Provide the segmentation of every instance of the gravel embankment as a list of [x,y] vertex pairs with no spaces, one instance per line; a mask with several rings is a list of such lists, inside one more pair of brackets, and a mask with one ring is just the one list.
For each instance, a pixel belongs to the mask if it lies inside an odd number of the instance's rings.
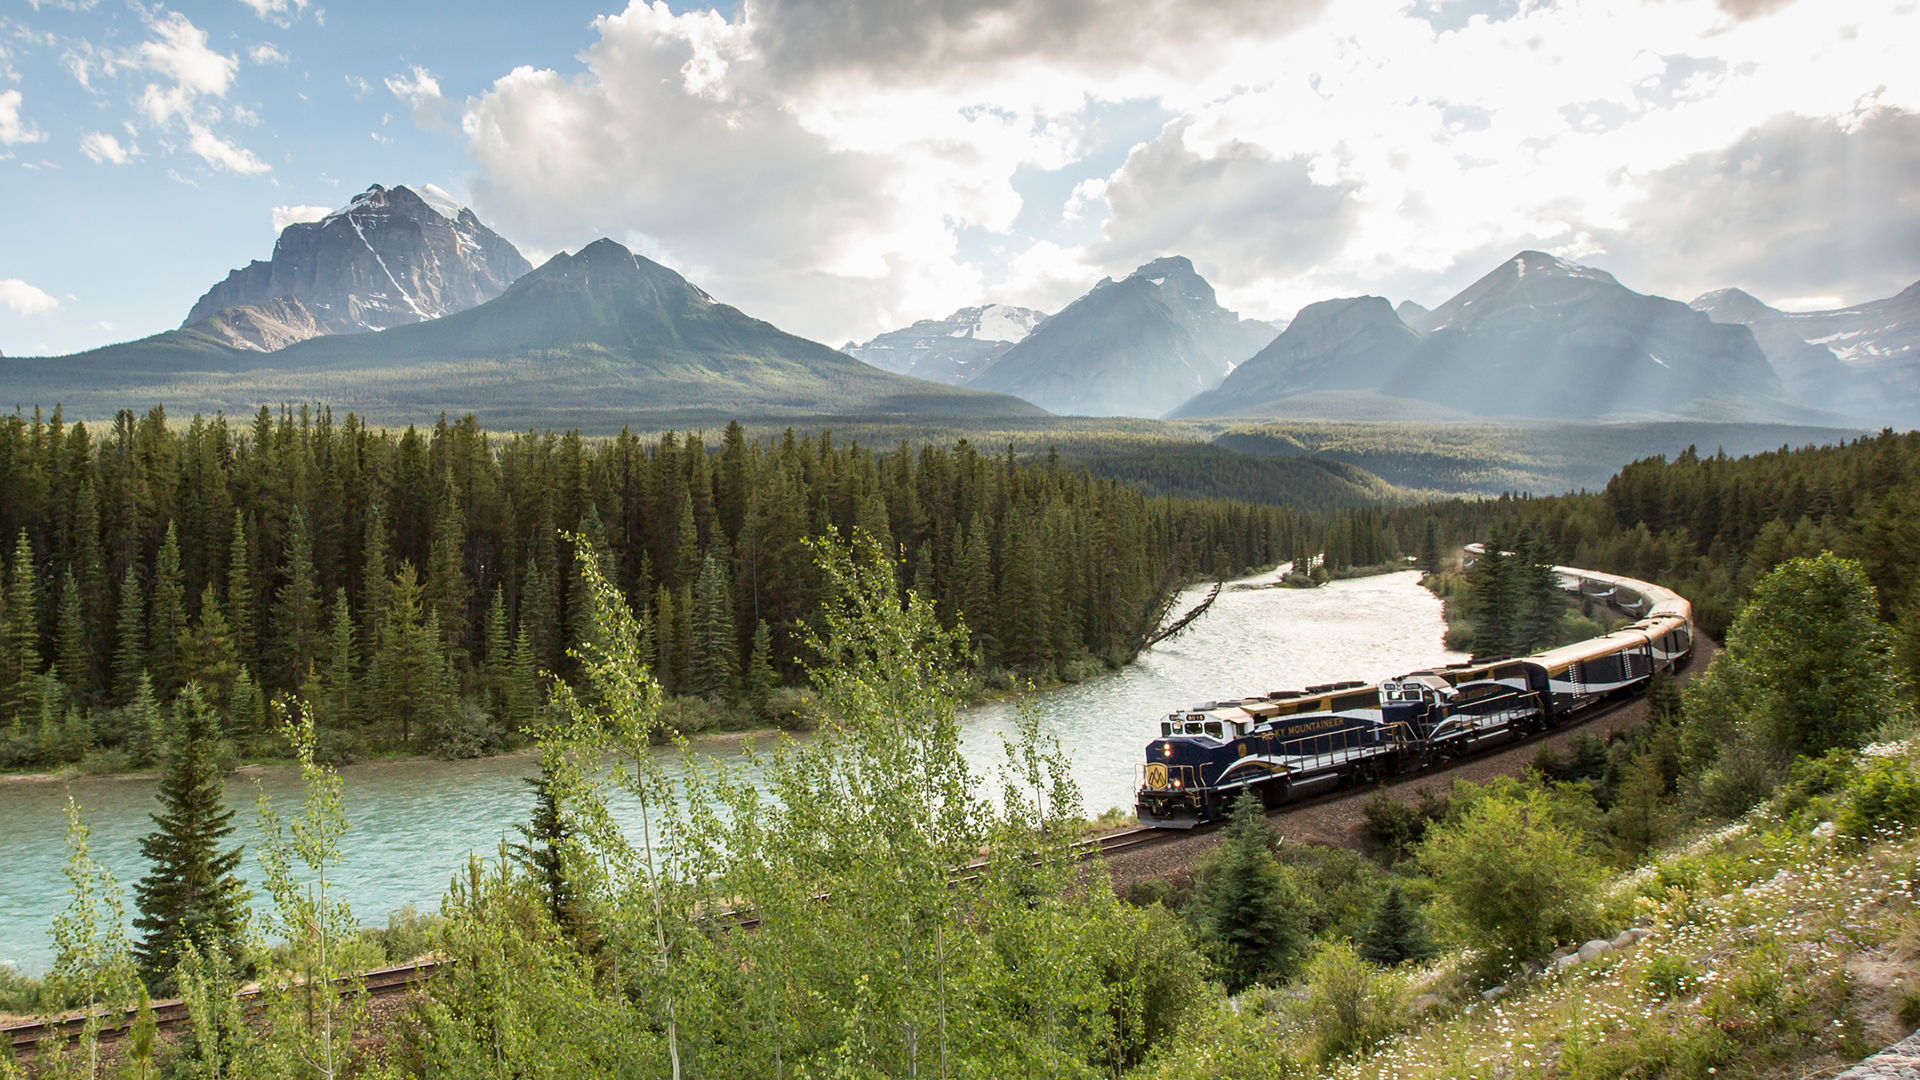
[[[1645,721],[1648,709],[1644,699],[1634,699],[1611,706],[1582,723],[1534,737],[1440,771],[1417,773],[1393,781],[1387,791],[1402,802],[1416,803],[1421,786],[1441,794],[1456,778],[1482,784],[1500,776],[1520,776],[1543,745],[1563,753],[1576,734],[1586,731],[1602,738]],[[1375,789],[1365,788],[1317,797],[1270,813],[1271,826],[1288,841],[1345,847],[1361,851],[1368,850],[1362,808]],[[1219,831],[1207,831],[1146,848],[1116,853],[1107,860],[1115,888],[1123,893],[1135,881],[1151,879],[1177,879],[1188,873],[1193,861],[1219,841]],[[1698,638],[1693,659],[1678,677],[1682,683],[1703,668],[1720,646],[1702,636]]]

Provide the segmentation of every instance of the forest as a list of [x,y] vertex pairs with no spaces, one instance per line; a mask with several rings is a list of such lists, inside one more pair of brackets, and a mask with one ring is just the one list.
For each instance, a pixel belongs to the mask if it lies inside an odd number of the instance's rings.
[[464,756],[498,749],[521,736],[558,680],[579,679],[571,653],[592,621],[571,536],[593,543],[624,600],[639,614],[676,731],[718,724],[805,723],[806,635],[823,599],[821,574],[803,551],[807,540],[862,527],[896,558],[899,585],[933,599],[942,624],[970,629],[969,674],[985,686],[1074,679],[1130,661],[1181,586],[1317,550],[1328,531],[1370,557],[1385,541],[1376,510],[1313,516],[1280,507],[1154,496],[1068,468],[1056,453],[1023,458],[958,442],[874,450],[824,432],[751,438],[734,422],[711,447],[699,433],[585,439],[577,432],[487,433],[471,417],[392,432],[323,410],[261,410],[248,426],[200,416],[178,425],[157,407],[142,416],[124,410],[103,430],[19,410],[0,422],[0,527],[6,563],[0,613],[0,768],[45,768],[71,762],[102,771],[158,761],[170,701],[196,683],[240,753],[286,753],[269,719],[274,700],[300,693],[319,710],[319,754],[329,762],[395,749]]
[[1726,632],[1757,581],[1783,562],[1828,551],[1860,561],[1875,589],[1881,618],[1894,627],[1910,675],[1920,666],[1920,471],[1920,433],[1887,431],[1831,445],[1781,449],[1742,457],[1702,456],[1691,448],[1673,459],[1647,458],[1626,466],[1598,492],[1547,497],[1452,500],[1387,512],[1396,541],[1413,550],[1431,518],[1444,545],[1489,539],[1502,529],[1511,538],[1524,529],[1554,562],[1653,580],[1688,596],[1703,631],[1717,639]]

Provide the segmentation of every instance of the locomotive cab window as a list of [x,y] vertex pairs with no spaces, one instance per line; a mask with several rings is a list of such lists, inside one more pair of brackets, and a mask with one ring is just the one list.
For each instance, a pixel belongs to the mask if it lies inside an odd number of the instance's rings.
[[1161,728],[1161,734],[1163,738],[1175,734],[1174,725],[1168,721],[1162,721],[1160,726]]
[[1222,724],[1218,721],[1207,721],[1205,724],[1205,734],[1210,737],[1216,739],[1224,739]]

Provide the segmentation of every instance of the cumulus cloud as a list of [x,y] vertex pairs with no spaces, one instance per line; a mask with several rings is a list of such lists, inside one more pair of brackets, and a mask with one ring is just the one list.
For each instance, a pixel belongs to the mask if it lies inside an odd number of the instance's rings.
[[308,5],[308,0],[241,0],[241,2],[254,11],[259,18],[284,26],[297,19]]
[[148,83],[139,105],[151,123],[161,127],[174,118],[191,116],[196,102],[202,96],[225,97],[240,64],[236,57],[211,50],[207,44],[208,35],[177,11],[148,20],[155,37],[134,48],[143,66],[170,79],[171,85]]
[[389,91],[409,106],[414,123],[426,130],[452,129],[445,116],[449,103],[442,93],[438,80],[424,68],[417,65],[411,68],[411,76],[392,76],[384,80]]
[[29,122],[23,121],[20,114],[23,96],[20,90],[0,91],[0,144],[9,145],[41,142],[47,138],[46,134],[40,131]]
[[250,152],[216,135],[206,127],[197,123],[190,123],[188,127],[190,137],[189,148],[214,168],[246,175],[255,175],[269,171],[271,167]]
[[89,132],[80,140],[80,149],[89,159],[99,164],[124,165],[140,153],[136,145],[122,146],[117,138],[113,135],[101,132]]
[[59,306],[59,302],[52,296],[38,288],[20,279],[0,279],[0,301],[17,314],[31,315],[51,311]]
[[1853,131],[1832,120],[1783,115],[1751,131],[1730,146],[1693,155],[1645,180],[1643,199],[1625,209],[1623,227],[1602,236],[1611,264],[1649,287],[1686,299],[1713,288],[1735,285],[1797,307],[1830,307],[1891,294],[1920,277],[1920,200],[1912,180],[1920,174],[1920,114],[1887,111],[1864,118]]
[[272,210],[272,224],[276,234],[282,231],[290,224],[320,221],[332,212],[329,207],[309,205],[275,206]]
[[290,59],[273,44],[263,42],[253,47],[249,52],[250,59],[257,65],[276,64],[284,64]]
[[[1781,116],[1799,116],[1850,138],[1885,117],[1920,111],[1920,71],[1909,60],[1920,17],[1898,0],[1666,0],[1524,0],[1381,5],[1373,0],[741,0],[734,18],[638,2],[599,22],[577,72],[517,68],[462,108],[462,126],[481,171],[473,190],[490,221],[536,250],[554,251],[608,234],[685,271],[723,299],[822,340],[856,339],[988,297],[1049,307],[1157,255],[1188,254],[1247,315],[1282,319],[1314,299],[1372,291],[1434,304],[1522,246],[1628,265],[1627,232],[1658,225],[1648,207]],[[1139,105],[1175,119],[1113,163],[1102,110]],[[418,70],[387,83],[413,109],[443,107],[437,80]],[[1854,286],[1808,266],[1785,295],[1849,294]],[[1811,234],[1837,212],[1817,202],[1801,207]],[[1867,185],[1876,200],[1901,199],[1892,181]],[[1040,189],[1054,201],[1024,214]],[[1890,158],[1866,163],[1901,178]],[[1745,258],[1729,246],[1721,268]]]

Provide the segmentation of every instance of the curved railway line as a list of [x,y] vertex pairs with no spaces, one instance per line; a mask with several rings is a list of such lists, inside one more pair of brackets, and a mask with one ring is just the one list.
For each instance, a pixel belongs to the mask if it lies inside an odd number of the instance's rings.
[[[1225,822],[1213,822],[1188,830],[1141,827],[1091,838],[1076,845],[1082,859],[1125,857],[1172,844],[1192,844],[1223,826]],[[1416,784],[1427,777],[1442,776],[1470,765],[1495,763],[1514,752],[1552,738],[1576,732],[1635,703],[1636,697],[1587,710],[1578,723],[1517,738],[1497,752],[1476,758],[1457,759],[1442,766],[1397,778],[1389,787]],[[344,989],[356,983],[369,998],[383,998],[410,992],[430,980],[442,965],[438,960],[427,959],[335,980]],[[30,1054],[39,1042],[48,1038],[69,1039],[79,1036],[88,1020],[84,1013],[72,1013],[52,1019],[0,1027],[16,1055]],[[1268,811],[1268,818],[1283,818],[1365,796],[1370,789],[1349,785],[1302,797]],[[176,999],[152,1003],[157,1027],[162,1032],[191,1026],[185,1002]],[[103,1041],[117,1041],[138,1018],[135,1010],[103,1014],[99,1032]],[[243,990],[239,997],[244,1012],[257,1013],[265,1008],[262,990]],[[749,913],[728,912],[721,916],[734,928],[751,930],[760,921]],[[985,864],[971,864],[955,872],[962,881]]]

